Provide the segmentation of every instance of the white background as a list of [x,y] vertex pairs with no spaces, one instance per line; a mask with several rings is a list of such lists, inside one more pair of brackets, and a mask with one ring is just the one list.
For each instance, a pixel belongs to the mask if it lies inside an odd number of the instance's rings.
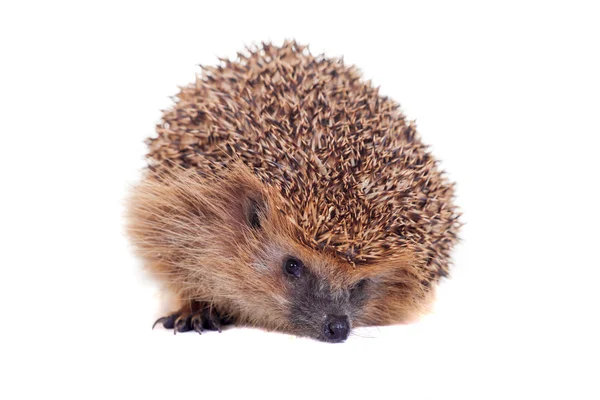
[[[593,2],[460,2],[281,2],[212,2],[95,2],[3,2],[0,8],[0,266],[0,398],[296,398],[511,399],[599,399],[598,270],[599,220],[600,14]],[[144,166],[145,137],[150,136],[178,86],[192,82],[200,64],[217,63],[217,56],[232,57],[247,44],[270,40],[280,44],[285,37],[310,44],[312,52],[344,57],[402,105],[457,186],[457,201],[464,213],[463,242],[456,248],[453,278],[441,287],[435,313],[414,325],[360,330],[343,345],[330,345],[261,330],[237,329],[197,336],[150,329],[151,323],[169,307],[133,257],[123,232],[123,198]]]

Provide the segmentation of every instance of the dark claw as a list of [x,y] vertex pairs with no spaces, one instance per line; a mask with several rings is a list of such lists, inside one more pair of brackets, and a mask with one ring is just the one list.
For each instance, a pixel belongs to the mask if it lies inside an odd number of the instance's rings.
[[221,326],[220,321],[218,316],[209,311],[205,311],[205,328],[209,330],[215,330],[219,332],[221,332]]
[[203,327],[202,315],[198,313],[199,314],[196,314],[192,317],[191,322],[193,329],[200,334],[202,333]]
[[203,330],[212,330],[221,332],[222,326],[233,324],[234,322],[233,318],[227,315],[222,315],[217,311],[208,307],[200,307],[196,308],[192,311],[179,312],[157,319],[152,328],[161,323],[165,329],[173,329],[174,333],[180,332],[195,331],[201,334]]
[[168,316],[157,319],[154,323],[152,327],[152,329],[154,329],[156,325],[160,323],[166,329],[173,329],[175,324],[176,319],[178,318],[178,314],[175,313]]
[[174,332],[174,333],[179,332],[186,332],[192,329],[191,322],[191,317],[192,316],[189,315],[185,316],[181,316],[175,321]]

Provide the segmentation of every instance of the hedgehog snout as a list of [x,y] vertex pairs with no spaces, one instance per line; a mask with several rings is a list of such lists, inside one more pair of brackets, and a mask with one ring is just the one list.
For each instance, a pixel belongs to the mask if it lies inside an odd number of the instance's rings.
[[350,325],[348,316],[344,315],[330,315],[327,316],[323,325],[323,331],[324,335],[329,341],[336,342],[340,342],[346,340],[349,334],[350,330]]

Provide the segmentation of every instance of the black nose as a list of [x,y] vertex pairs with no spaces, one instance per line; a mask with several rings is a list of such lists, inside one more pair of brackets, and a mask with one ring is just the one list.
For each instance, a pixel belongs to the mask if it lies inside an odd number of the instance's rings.
[[324,330],[324,334],[328,340],[337,341],[342,341],[347,339],[350,330],[348,317],[339,315],[330,315],[325,319]]

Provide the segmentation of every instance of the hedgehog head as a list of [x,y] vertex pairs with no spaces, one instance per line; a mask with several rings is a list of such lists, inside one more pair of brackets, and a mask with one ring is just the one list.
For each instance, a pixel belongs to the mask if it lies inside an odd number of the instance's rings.
[[[410,247],[391,249],[383,261],[355,262],[339,254],[334,246],[312,247],[306,244],[305,233],[288,211],[289,203],[280,193],[262,182],[245,166],[238,165],[225,175],[209,177],[187,170],[176,168],[143,181],[135,191],[130,212],[134,223],[130,227],[130,232],[146,259],[155,260],[154,271],[162,278],[170,273],[178,279],[167,279],[169,287],[186,300],[210,301],[231,312],[239,323],[315,338],[322,341],[337,342],[345,340],[353,327],[390,324],[407,321],[419,313],[430,292],[414,269],[417,257]],[[201,297],[206,293],[211,293],[211,298]]]

